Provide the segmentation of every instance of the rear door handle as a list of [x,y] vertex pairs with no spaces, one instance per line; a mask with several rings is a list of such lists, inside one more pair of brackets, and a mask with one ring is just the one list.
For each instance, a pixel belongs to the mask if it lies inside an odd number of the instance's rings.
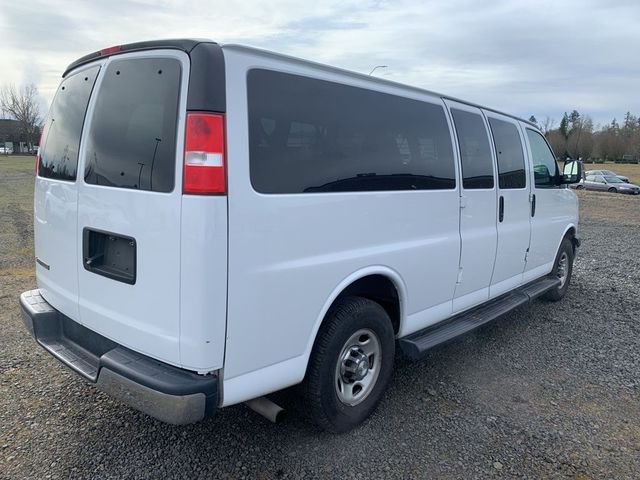
[[504,198],[505,197],[501,196],[499,198],[499,222],[503,222],[504,216]]

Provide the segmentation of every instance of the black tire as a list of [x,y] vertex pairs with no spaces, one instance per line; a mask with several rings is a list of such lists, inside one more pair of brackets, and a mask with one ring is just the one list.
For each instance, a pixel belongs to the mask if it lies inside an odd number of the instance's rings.
[[583,190],[585,188],[584,185],[577,185],[576,188],[578,190]]
[[612,187],[608,189],[608,192],[613,193],[617,193],[617,189],[613,187]]
[[561,244],[554,263],[554,267],[551,275],[560,277],[561,271],[560,266],[563,255],[566,255],[566,277],[563,283],[559,286],[551,290],[544,295],[544,299],[551,301],[559,301],[564,297],[569,286],[572,274],[574,256],[574,252],[571,238],[565,237]]
[[[360,297],[350,296],[339,300],[330,310],[318,333],[312,352],[304,381],[302,385],[307,411],[315,424],[326,431],[340,433],[350,430],[362,423],[374,410],[382,398],[391,378],[395,352],[395,339],[391,321],[385,310],[376,302]],[[368,365],[377,360],[377,376],[371,374],[375,369],[367,370],[366,375],[372,375],[366,394],[354,405],[345,404],[339,397],[339,386],[344,380],[344,376],[339,375],[338,368],[346,364],[342,360],[347,349],[347,343],[354,335],[363,330],[374,333],[380,353],[379,359],[364,355],[367,360],[361,365]],[[347,383],[358,384],[349,378]],[[351,389],[356,391],[356,386]]]

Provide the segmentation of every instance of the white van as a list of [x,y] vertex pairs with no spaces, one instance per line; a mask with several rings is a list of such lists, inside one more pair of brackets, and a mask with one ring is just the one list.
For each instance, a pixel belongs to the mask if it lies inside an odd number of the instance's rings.
[[264,414],[273,405],[262,396],[299,383],[314,422],[330,431],[347,431],[370,415],[389,384],[396,346],[412,357],[543,295],[557,301],[566,293],[577,248],[578,203],[575,194],[564,185],[580,179],[579,165],[570,162],[562,175],[541,132],[525,120],[428,91],[256,49],[197,40],[146,42],[114,47],[81,58],[66,69],[43,130],[35,187],[35,248],[38,289],[21,294],[24,323],[40,345],[73,370],[111,395],[165,422],[181,424],[197,421],[225,406],[246,402]]

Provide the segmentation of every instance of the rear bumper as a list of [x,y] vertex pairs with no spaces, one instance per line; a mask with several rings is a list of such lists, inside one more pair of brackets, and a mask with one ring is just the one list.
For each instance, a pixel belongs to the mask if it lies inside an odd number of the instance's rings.
[[20,298],[23,322],[28,331],[41,346],[64,364],[108,394],[139,410],[167,423],[176,424],[189,424],[214,414],[219,402],[218,375],[201,375],[163,363],[128,349],[80,325],[52,307],[42,296],[39,290],[23,292]]

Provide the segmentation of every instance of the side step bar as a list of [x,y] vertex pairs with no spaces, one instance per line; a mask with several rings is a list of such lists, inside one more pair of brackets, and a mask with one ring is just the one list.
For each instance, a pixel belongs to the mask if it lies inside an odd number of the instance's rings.
[[407,356],[413,359],[419,358],[428,350],[436,346],[475,329],[502,316],[515,309],[534,300],[548,291],[560,285],[560,279],[551,277],[543,277],[485,304],[460,314],[439,324],[421,330],[399,340],[400,347]]

